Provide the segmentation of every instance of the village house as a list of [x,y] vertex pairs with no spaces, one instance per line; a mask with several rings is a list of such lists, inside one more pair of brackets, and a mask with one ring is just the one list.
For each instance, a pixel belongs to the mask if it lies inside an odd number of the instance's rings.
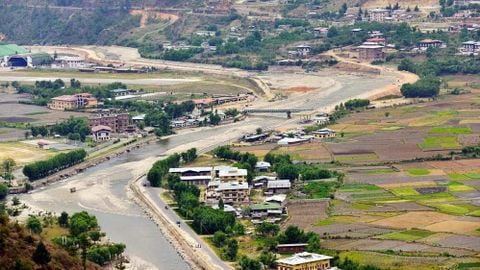
[[262,220],[268,219],[271,222],[277,222],[281,220],[281,216],[285,213],[285,210],[283,206],[277,203],[263,202],[265,203],[260,203],[249,205],[250,214],[251,219]]
[[137,93],[137,91],[136,90],[128,89],[113,89],[109,91],[114,95],[112,96],[116,97],[127,96],[132,95]]
[[47,106],[53,110],[75,110],[79,109],[97,107],[98,103],[97,99],[90,93],[81,93],[73,95],[64,95],[52,98],[50,102]]
[[309,245],[306,243],[296,243],[294,244],[278,244],[276,247],[277,252],[280,254],[286,254],[299,253],[304,252],[306,248]]
[[277,179],[276,177],[272,176],[266,176],[262,175],[264,176],[256,176],[253,180],[252,182],[254,187],[257,188],[261,188],[266,187],[268,181],[272,181]]
[[261,172],[265,172],[270,170],[271,166],[272,165],[268,162],[262,161],[258,161],[255,166],[255,170]]
[[476,41],[468,41],[462,43],[462,47],[460,48],[460,52],[466,54],[477,54],[480,50],[480,42]]
[[314,136],[298,136],[300,137],[296,137],[292,138],[288,137],[282,139],[277,142],[278,145],[293,145],[307,143],[312,141],[313,137]]
[[98,125],[91,128],[92,135],[95,141],[99,142],[106,141],[110,140],[111,138],[112,129],[110,127],[102,125]]
[[329,29],[326,27],[318,27],[313,29],[314,31],[314,36],[317,37],[323,37],[327,35]]
[[358,59],[361,61],[369,62],[376,61],[381,61],[385,60],[385,54],[383,51],[384,46],[377,43],[369,42],[364,42],[363,44],[357,47],[358,55]]
[[169,173],[178,175],[179,176],[181,181],[192,185],[207,185],[213,179],[212,174],[212,167],[188,167],[184,168],[171,168],[169,169]]
[[290,180],[286,179],[282,180],[276,180],[268,181],[265,193],[267,195],[279,194],[283,194],[289,192],[291,188],[291,184]]
[[319,254],[306,252],[302,252],[289,257],[276,260],[277,266],[277,270],[298,270],[303,269],[327,270],[331,270],[338,269],[335,267],[331,268],[331,260],[334,258],[332,257]]
[[105,114],[101,114],[92,116],[88,118],[88,120],[90,128],[94,127],[95,126],[102,125],[110,127],[114,133],[123,133],[127,131],[129,124],[129,116],[127,113],[113,114]]
[[336,131],[328,128],[323,128],[313,132],[311,133],[317,138],[322,139],[327,138],[331,138],[336,137]]
[[312,49],[311,46],[303,44],[301,45],[296,46],[297,55],[300,57],[306,57],[310,55]]
[[144,122],[146,115],[147,114],[139,114],[139,115],[132,117],[132,121],[134,124],[138,124],[139,123]]
[[275,195],[269,196],[264,199],[264,202],[275,203],[277,203],[283,206],[284,206],[287,198],[287,195],[285,194],[277,194]]
[[374,22],[385,22],[386,20],[390,15],[390,11],[386,9],[376,8],[378,9],[373,9],[368,11],[369,17],[369,21]]
[[258,134],[248,135],[244,136],[243,141],[248,142],[254,142],[266,139],[269,136],[268,133],[261,133],[263,134]]
[[419,42],[419,49],[422,50],[426,50],[429,48],[442,48],[445,46],[444,42],[440,40],[425,39]]

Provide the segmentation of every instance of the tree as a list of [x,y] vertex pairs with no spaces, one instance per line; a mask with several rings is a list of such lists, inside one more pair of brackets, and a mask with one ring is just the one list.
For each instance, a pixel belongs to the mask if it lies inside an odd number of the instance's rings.
[[16,164],[15,160],[14,160],[11,158],[5,158],[7,159],[3,160],[2,165],[1,163],[2,176],[4,179],[9,181],[9,185],[10,183],[10,182],[13,178],[13,174],[12,174],[14,167],[15,169]]
[[67,212],[63,211],[59,217],[58,218],[58,222],[61,227],[68,227],[69,223],[69,216]]
[[47,265],[51,260],[51,256],[49,252],[43,243],[44,242],[39,242],[32,256],[33,261],[40,265]]
[[279,164],[274,168],[276,172],[278,177],[281,179],[286,179],[293,180],[298,178],[299,172],[297,166],[290,164],[280,163],[282,164]]
[[214,233],[212,240],[213,244],[217,247],[222,247],[226,244],[227,236],[224,232],[220,231],[218,231]]
[[233,261],[235,261],[237,257],[238,249],[238,244],[237,240],[233,239],[228,239],[226,242],[226,246],[223,251],[223,254],[226,260]]
[[12,205],[16,206],[20,205],[21,202],[20,201],[18,198],[18,196],[17,198],[16,196],[12,198]]
[[218,125],[220,123],[221,119],[221,118],[217,113],[213,114],[215,113],[210,113],[209,118],[208,116],[209,120],[209,123],[212,125]]
[[280,229],[279,225],[267,222],[264,222],[256,226],[255,231],[258,235],[260,235],[264,237],[271,236],[276,236],[280,230]]
[[0,200],[1,200],[5,199],[9,192],[8,186],[2,183],[0,183]]
[[70,223],[69,230],[71,235],[75,237],[76,237],[84,233],[86,233],[98,228],[98,225],[97,220],[95,216],[91,215],[84,211],[73,214],[70,219]]
[[417,4],[414,8],[414,10],[415,12],[419,12],[419,8]]
[[250,258],[246,256],[242,256],[239,261],[239,265],[241,270],[261,270],[262,268],[262,266],[260,262],[254,259],[250,259]]
[[42,231],[43,230],[42,225],[40,221],[37,217],[33,216],[30,216],[27,220],[26,226],[31,232],[36,234],[40,234]]
[[282,234],[280,234],[278,238],[280,243],[284,244],[288,244],[301,243],[305,241],[305,236],[304,231],[293,225],[289,225],[286,229]]
[[265,266],[265,269],[270,268],[274,268],[275,266],[276,260],[276,256],[274,253],[266,251],[265,251],[263,252],[262,252],[259,258],[260,262]]
[[262,128],[257,128],[256,130],[256,134],[259,135],[263,133],[263,132]]
[[440,82],[438,79],[430,77],[425,77],[412,84],[409,83],[402,85],[401,90],[402,95],[408,98],[417,98],[430,97],[434,97],[438,95],[440,90]]
[[224,210],[224,203],[222,198],[221,197],[218,203],[218,207],[220,210]]

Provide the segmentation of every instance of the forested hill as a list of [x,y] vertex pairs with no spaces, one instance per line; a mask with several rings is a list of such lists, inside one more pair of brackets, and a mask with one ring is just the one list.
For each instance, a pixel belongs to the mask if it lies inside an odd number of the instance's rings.
[[0,32],[5,35],[7,41],[23,44],[113,44],[118,36],[122,33],[139,25],[140,18],[129,14],[128,10],[120,8],[106,7],[105,6],[86,9],[63,9],[45,6],[37,6],[33,7],[24,5],[0,5]]

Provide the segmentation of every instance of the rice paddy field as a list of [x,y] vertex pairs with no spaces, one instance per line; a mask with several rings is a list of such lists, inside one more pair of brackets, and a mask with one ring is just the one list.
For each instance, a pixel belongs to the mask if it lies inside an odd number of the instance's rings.
[[[347,135],[323,143],[337,162],[337,169],[346,173],[344,182],[335,192],[335,199],[330,201],[327,212],[315,218],[309,217],[308,224],[300,222],[306,228],[322,235],[322,247],[339,252],[341,258],[347,257],[353,260],[391,269],[480,269],[480,191],[480,159],[469,159],[457,158],[462,147],[480,144],[480,91],[472,89],[471,93],[458,96],[447,96],[432,102],[415,104],[402,107],[377,109],[353,114],[328,127]],[[444,160],[423,161],[418,159],[438,156],[449,157]],[[303,217],[292,216],[289,222],[295,223]],[[296,152],[301,161],[302,152]]]

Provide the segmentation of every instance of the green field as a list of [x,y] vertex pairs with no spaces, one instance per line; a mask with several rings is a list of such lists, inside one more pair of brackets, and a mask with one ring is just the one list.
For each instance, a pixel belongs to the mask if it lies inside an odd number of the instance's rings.
[[412,187],[395,187],[397,188],[392,188],[390,191],[396,195],[399,196],[403,197],[406,196],[410,196],[421,195]]
[[465,127],[435,127],[430,130],[430,133],[441,134],[468,134],[472,132],[473,131],[469,128]]
[[376,192],[374,193],[368,193],[356,194],[352,194],[351,197],[357,199],[374,198],[391,198],[392,196],[392,194],[385,192]]
[[423,149],[442,148],[460,148],[461,146],[458,141],[456,137],[426,137],[428,138],[424,138],[424,142],[419,146]]
[[407,169],[407,171],[410,175],[415,176],[420,176],[429,175],[431,172],[427,169],[423,169],[414,168],[410,169]]
[[448,175],[451,180],[457,180],[455,181],[462,180],[476,180],[480,179],[480,173],[476,172],[471,172],[469,173],[462,174],[460,173],[449,173]]
[[387,131],[394,131],[406,128],[402,126],[392,126],[388,127],[385,127],[380,130]]
[[394,173],[398,172],[392,169],[377,169],[375,170],[370,170],[366,171],[366,174],[370,174],[374,175],[379,174],[385,174]]
[[369,184],[346,184],[339,188],[339,191],[344,192],[356,192],[369,191],[373,191],[382,190],[378,186]]
[[409,230],[400,232],[395,232],[380,236],[381,239],[395,240],[408,241],[413,241],[427,237],[434,234],[434,232],[418,229],[413,229]]
[[448,190],[451,192],[464,192],[475,191],[475,189],[471,187],[455,181],[451,181],[448,185]]
[[479,209],[480,208],[473,205],[467,204],[441,204],[433,206],[437,208],[441,211],[448,214],[461,215],[465,215],[471,213],[474,215],[478,214]]
[[476,270],[480,269],[480,262],[469,262],[465,263],[459,263],[457,268],[455,269],[460,270]]

